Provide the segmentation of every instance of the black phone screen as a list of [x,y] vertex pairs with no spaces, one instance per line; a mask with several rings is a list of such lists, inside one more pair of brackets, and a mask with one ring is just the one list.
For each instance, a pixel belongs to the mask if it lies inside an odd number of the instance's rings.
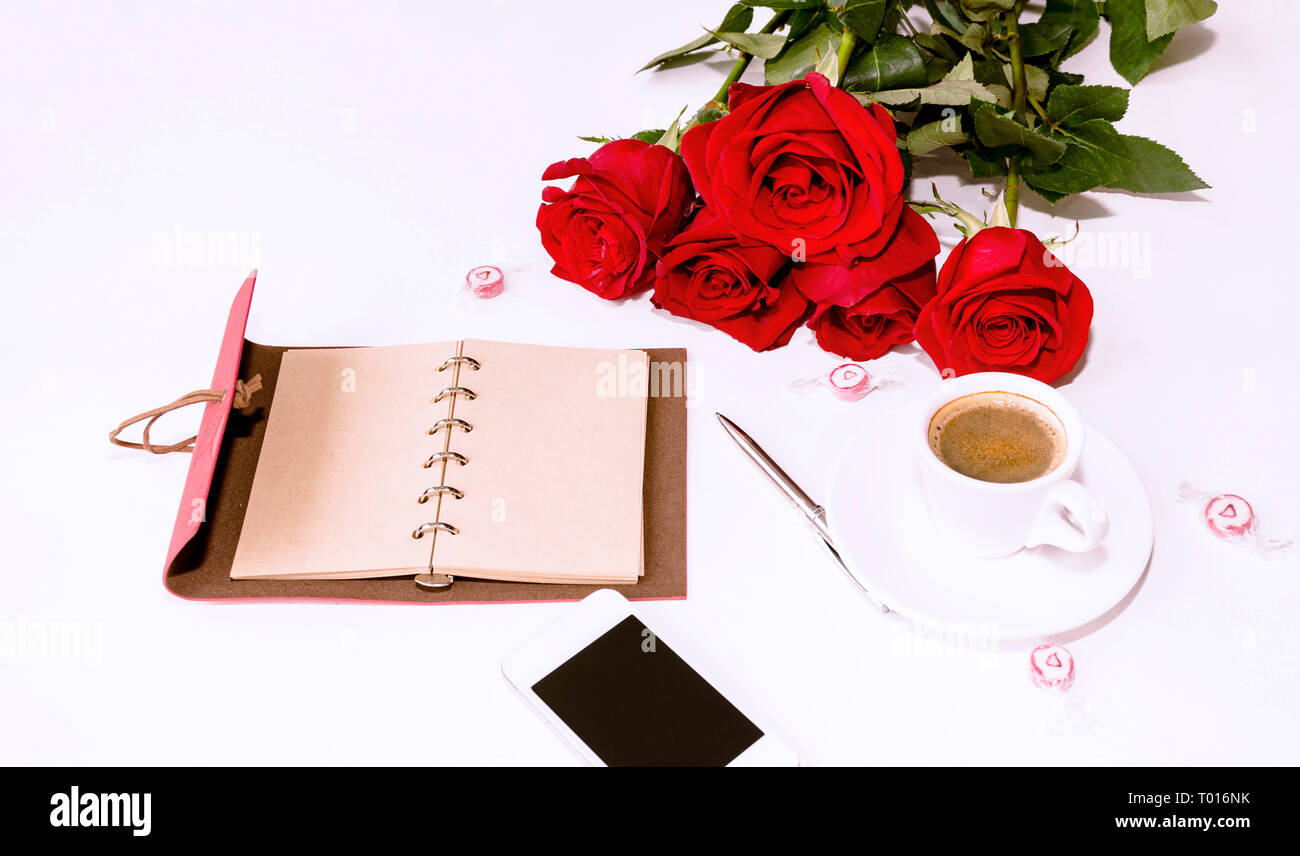
[[635,617],[630,615],[532,686],[533,691],[608,766],[725,766],[762,737],[762,731]]

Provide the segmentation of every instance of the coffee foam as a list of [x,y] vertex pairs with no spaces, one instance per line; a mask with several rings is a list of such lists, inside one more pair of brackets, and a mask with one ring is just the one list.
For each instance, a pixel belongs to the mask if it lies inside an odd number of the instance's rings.
[[931,418],[928,428],[928,443],[933,454],[947,465],[941,453],[941,443],[943,428],[964,413],[991,407],[1006,407],[1031,416],[1049,435],[1053,448],[1053,454],[1045,470],[1036,477],[1040,477],[1054,471],[1064,460],[1067,450],[1067,437],[1063,423],[1050,407],[1032,398],[1012,392],[992,390],[967,394],[951,401],[939,408]]

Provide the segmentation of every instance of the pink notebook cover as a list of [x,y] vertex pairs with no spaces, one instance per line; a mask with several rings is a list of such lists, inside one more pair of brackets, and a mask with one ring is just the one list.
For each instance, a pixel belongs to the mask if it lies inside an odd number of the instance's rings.
[[[195,536],[206,517],[206,505],[232,405],[232,396],[226,395],[221,402],[209,402],[205,406],[172,535],[165,568],[169,568],[183,547]],[[210,388],[231,391],[237,382],[246,329],[257,273],[255,269],[249,274],[234,299],[227,322]]]

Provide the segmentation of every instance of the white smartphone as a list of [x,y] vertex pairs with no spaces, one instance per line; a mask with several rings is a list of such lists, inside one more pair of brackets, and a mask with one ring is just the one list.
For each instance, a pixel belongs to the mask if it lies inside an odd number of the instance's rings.
[[711,672],[701,673],[694,653],[687,653],[684,641],[674,634],[670,643],[639,618],[633,606],[615,590],[603,589],[588,596],[570,612],[519,647],[503,663],[503,674],[524,698],[588,763],[600,766],[794,766],[799,760],[791,748],[738,703],[734,687]]

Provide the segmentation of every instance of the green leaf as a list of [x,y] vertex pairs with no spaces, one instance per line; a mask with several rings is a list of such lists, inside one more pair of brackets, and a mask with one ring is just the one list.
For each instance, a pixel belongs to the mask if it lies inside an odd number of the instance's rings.
[[1073,74],[1060,71],[1056,69],[1049,70],[1049,88],[1058,85],[1082,85],[1085,80],[1084,74]]
[[857,56],[843,71],[842,85],[846,90],[871,92],[889,89],[924,87],[929,80],[924,61],[919,50],[911,39],[893,33],[881,33],[870,49]]
[[987,25],[982,23],[971,24],[957,39],[967,48],[983,56],[987,55],[986,44],[989,38],[989,29]]
[[1063,60],[1077,53],[1093,38],[1099,27],[1098,3],[1093,0],[1047,0],[1044,13],[1037,23],[1041,27],[1068,27],[1072,32],[1059,58]]
[[945,80],[956,80],[973,81],[976,79],[972,54],[968,53],[958,62],[957,62],[945,77]]
[[921,50],[922,57],[926,67],[927,80],[927,84],[933,84],[943,79],[953,66],[954,62],[935,56],[927,51]]
[[968,50],[984,57],[988,55],[988,43],[990,35],[988,25],[981,23],[975,23],[964,27],[962,31],[957,31],[939,24],[933,24],[931,28],[931,34],[938,36],[946,36],[958,42]]
[[805,9],[792,12],[787,21],[788,25],[786,51],[815,28],[824,22],[826,10],[822,9]]
[[917,105],[965,106],[973,99],[995,103],[998,99],[987,87],[975,80],[971,55],[967,54],[962,60],[954,66],[942,80],[928,86],[878,91],[859,97],[860,102],[867,103],[866,99],[874,100],[891,106]]
[[885,90],[859,96],[860,101],[867,103],[872,100],[892,106],[912,105],[966,106],[973,99],[997,103],[997,97],[987,87],[975,80],[971,55],[967,54],[964,58],[950,69],[943,79],[925,87]]
[[1148,39],[1153,40],[1206,19],[1217,11],[1218,5],[1214,0],[1146,0],[1146,30]]
[[1038,165],[1048,165],[1060,159],[1067,147],[1064,142],[1035,132],[1017,121],[1009,114],[1000,114],[997,109],[983,102],[972,102],[971,109],[973,116],[975,133],[980,142],[991,148],[1016,147],[1027,149]]
[[1092,119],[1071,128],[1065,140],[1068,148],[1057,162],[1046,167],[1032,162],[1024,171],[1025,182],[1048,201],[1054,202],[1067,195],[1084,192],[1108,185],[1118,178],[1118,169],[1109,153],[1120,147],[1120,136],[1108,120]]
[[776,57],[781,51],[786,39],[784,35],[760,33],[750,34],[742,32],[715,32],[714,36],[744,52],[760,58],[768,59]]
[[765,82],[769,85],[779,84],[803,77],[807,72],[813,70],[821,59],[829,52],[837,52],[840,44],[841,34],[822,24],[798,40],[778,57],[765,62],[764,71]]
[[980,21],[991,21],[999,15],[1010,12],[1016,4],[1017,0],[957,0],[957,4],[965,15],[973,20]]
[[588,135],[586,136],[578,136],[578,139],[583,141],[601,144],[612,142],[616,139],[611,137],[598,135]]
[[718,39],[707,33],[706,34],[679,47],[663,52],[642,66],[638,71],[643,71],[660,65],[669,60],[688,55],[716,43]]
[[1185,163],[1179,155],[1157,142],[1138,136],[1120,135],[1118,149],[1111,153],[1111,162],[1117,173],[1117,178],[1106,186],[1140,193],[1184,192],[1209,187]]
[[[1042,69],[1026,63],[1025,67],[1027,88],[1029,97],[1040,102],[1046,98],[1049,81],[1049,74]],[[1009,86],[1014,86],[1014,73],[1011,64],[1003,64],[1004,79]]]
[[1054,124],[1067,126],[1080,124],[1095,119],[1103,119],[1113,122],[1122,119],[1128,107],[1129,92],[1121,87],[1094,85],[1084,86],[1060,85],[1053,90],[1046,108],[1048,116]]
[[1013,94],[1011,88],[1000,84],[985,84],[988,91],[993,94],[998,104],[1006,110],[1011,110],[1013,105]]
[[906,140],[907,150],[914,155],[923,155],[942,147],[957,145],[969,141],[969,135],[961,129],[958,116],[932,122],[914,129],[908,133]]
[[1172,38],[1172,32],[1153,40],[1148,39],[1146,27],[1146,8],[1143,0],[1107,0],[1106,13],[1111,23],[1110,56],[1112,67],[1134,86],[1149,72],[1151,67],[1167,47]]
[[914,104],[948,106],[965,106],[973,99],[993,103],[997,103],[997,98],[984,85],[974,81],[952,81],[944,80],[927,87],[889,90],[859,94],[859,100],[866,104],[872,101],[895,107]]
[[658,143],[661,138],[665,135],[666,129],[649,129],[634,134],[632,138],[641,141],[653,144]]
[[933,21],[954,30],[958,34],[964,33],[968,25],[954,5],[946,0],[925,0],[925,5]]
[[966,161],[973,178],[978,180],[994,178],[999,178],[1007,174],[1007,163],[1005,158],[994,153],[977,147],[972,147],[961,152]]
[[825,0],[740,0],[741,4],[747,6],[769,8],[777,10],[795,10],[825,7]]
[[[1013,73],[1009,65],[1003,66],[1005,74],[1000,72],[997,79],[1000,82],[989,82],[984,84],[989,93],[993,95],[997,103],[1007,110],[1011,109],[1013,102],[1012,87],[1010,79]],[[1038,103],[1044,101],[1050,85],[1050,76],[1041,69],[1034,66],[1025,65],[1029,97]]]
[[[706,34],[679,47],[662,53],[644,65],[639,71],[643,71],[662,64],[666,61],[690,54],[713,44],[718,41],[709,31]],[[721,24],[717,27],[717,31],[742,32],[751,25],[754,11],[740,3],[731,7]]]
[[922,32],[916,35],[914,40],[920,47],[950,62],[958,62],[958,54],[944,38],[933,34]]
[[1063,49],[1074,32],[1071,25],[1063,22],[1047,23],[1041,21],[1021,25],[1020,30],[1023,57],[1037,57]]
[[868,44],[874,42],[880,31],[889,4],[884,0],[848,0],[839,16],[843,22],[859,39]]

